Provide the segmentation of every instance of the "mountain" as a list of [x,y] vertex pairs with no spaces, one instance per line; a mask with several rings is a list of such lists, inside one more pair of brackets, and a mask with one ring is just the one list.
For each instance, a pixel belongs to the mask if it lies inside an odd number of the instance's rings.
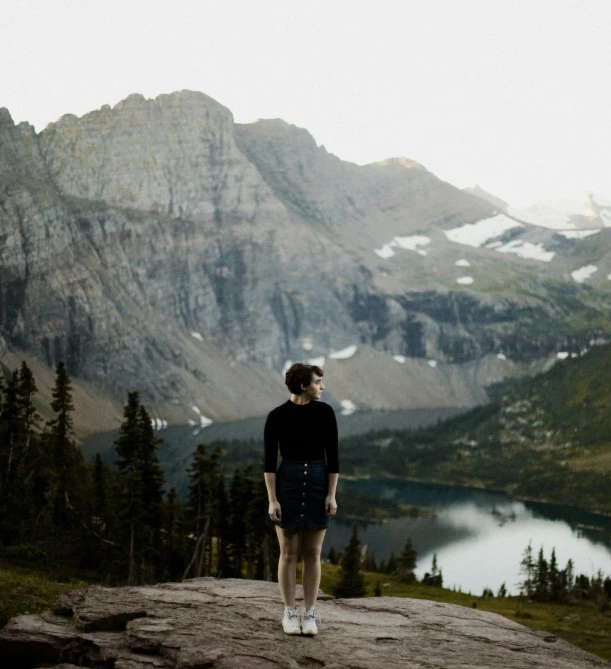
[[578,352],[606,338],[611,331],[607,275],[611,273],[611,230],[593,220],[590,229],[553,230],[499,211],[493,204],[441,181],[413,160],[397,158],[361,167],[329,154],[304,130],[276,119],[236,125],[229,110],[203,93],[183,91],[148,100],[137,94],[81,117],[66,115],[37,134],[28,123],[14,124],[7,109],[0,109],[0,351],[5,371],[21,356],[48,372],[62,359],[83,396],[100,398],[96,416],[77,415],[80,433],[117,426],[127,391],[137,389],[157,424],[234,419],[263,414],[286,396],[281,373],[291,359],[325,361],[329,402],[362,409],[470,406],[487,400],[487,384],[549,367],[560,353]]
[[468,188],[462,189],[466,192],[470,193],[479,197],[491,203],[500,211],[506,212],[509,206],[509,204],[500,198],[488,192],[477,184],[472,188]]

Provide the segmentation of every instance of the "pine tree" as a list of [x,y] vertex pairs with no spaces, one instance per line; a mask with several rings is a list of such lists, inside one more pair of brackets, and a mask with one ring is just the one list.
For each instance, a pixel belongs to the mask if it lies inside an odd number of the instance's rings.
[[436,587],[442,587],[443,583],[443,578],[442,573],[438,566],[437,558],[437,554],[433,553],[431,572],[426,572],[423,578],[422,583],[426,585],[430,585]]
[[548,599],[549,591],[549,569],[548,564],[544,557],[543,547],[541,546],[535,566],[534,591],[533,598],[539,601],[545,601]]
[[216,578],[224,578],[230,575],[230,560],[229,555],[230,533],[230,528],[227,514],[228,502],[224,479],[222,476],[218,476],[216,484],[216,497],[217,503],[214,510],[214,522],[215,532],[217,539],[217,553]]
[[386,572],[384,573],[390,574],[394,573],[396,571],[397,565],[397,559],[393,551],[391,551],[390,555],[386,564]]
[[361,564],[361,559],[360,542],[356,524],[354,524],[351,538],[344,552],[344,556],[341,564],[339,580],[334,589],[334,594],[336,597],[349,598],[364,597],[365,593],[364,579]]
[[176,487],[171,487],[163,507],[163,566],[162,579],[172,581],[181,577],[186,565],[186,559],[184,539],[184,516],[182,507],[178,498]]
[[37,510],[34,498],[34,488],[42,467],[40,441],[36,431],[40,417],[34,406],[33,399],[37,389],[33,375],[24,360],[20,368],[15,370],[7,385],[2,384],[2,409],[0,415],[0,538],[6,541],[18,541],[22,534],[31,534],[28,524],[35,517]]
[[124,420],[120,428],[120,434],[115,443],[117,455],[116,465],[119,475],[115,492],[117,509],[120,509],[119,520],[119,532],[120,542],[127,547],[126,563],[128,584],[135,584],[139,577],[137,571],[137,555],[140,551],[142,529],[140,521],[143,515],[142,502],[142,483],[140,475],[139,464],[140,431],[138,418],[140,405],[137,391],[129,392],[127,403],[124,409]]
[[151,419],[145,408],[141,404],[138,409],[137,421],[139,434],[138,459],[138,465],[140,480],[142,511],[143,544],[141,548],[141,579],[148,583],[159,576],[160,554],[160,534],[162,523],[162,511],[164,476],[160,466],[157,454],[157,446],[163,442],[155,437]]
[[53,521],[56,526],[70,528],[74,523],[73,513],[74,491],[78,482],[76,448],[72,416],[71,414],[74,409],[71,382],[63,362],[59,362],[56,368],[55,384],[53,389],[51,407],[56,414],[55,418],[48,422],[48,435],[51,458],[52,484],[50,491],[50,497]]
[[251,559],[251,552],[249,544],[246,523],[248,509],[253,493],[252,466],[250,465],[243,470],[236,467],[230,486],[229,495],[230,499],[231,557],[233,577],[242,578],[242,566],[245,558],[248,566]]
[[528,545],[524,550],[521,562],[520,573],[524,574],[524,579],[520,584],[521,593],[530,598],[534,592],[534,583],[535,567],[533,555],[532,543],[530,540]]
[[411,536],[409,536],[404,547],[397,558],[397,565],[395,573],[398,580],[405,583],[413,582],[415,579],[414,572],[417,562],[417,554],[413,546]]
[[[215,496],[218,484],[220,462],[220,448],[217,447],[210,457],[207,456],[205,444],[198,444],[192,463],[187,472],[190,481],[186,506],[186,519],[188,530],[195,535],[195,542],[189,562],[184,571],[183,578],[187,577],[192,570],[194,576],[202,576],[206,566],[205,562],[208,540],[212,533],[216,506],[218,502]],[[226,508],[222,511],[226,514]]]
[[96,453],[93,466],[93,508],[94,518],[93,522],[101,536],[106,537],[110,534],[110,505],[108,485],[108,470],[101,457],[100,453]]

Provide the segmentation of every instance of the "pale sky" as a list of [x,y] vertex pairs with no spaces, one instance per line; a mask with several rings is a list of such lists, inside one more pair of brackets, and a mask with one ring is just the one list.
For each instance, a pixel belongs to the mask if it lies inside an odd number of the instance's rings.
[[515,206],[592,191],[611,197],[611,0],[177,0],[170,2],[127,0],[3,0],[0,30],[0,107],[7,107],[16,122],[29,121],[39,130],[65,113],[83,114],[106,104],[114,105],[132,92],[150,97],[183,89],[203,91],[231,110],[238,123],[263,118],[280,118],[311,131],[317,142],[342,159],[362,164],[400,155],[418,161],[437,176],[461,188],[477,184]]

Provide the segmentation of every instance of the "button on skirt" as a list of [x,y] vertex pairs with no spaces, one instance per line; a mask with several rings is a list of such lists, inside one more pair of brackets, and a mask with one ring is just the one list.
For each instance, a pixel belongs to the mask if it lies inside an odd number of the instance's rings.
[[276,473],[276,495],[281,507],[282,521],[270,521],[289,532],[297,532],[303,530],[319,530],[328,529],[330,525],[330,519],[325,512],[325,500],[328,489],[328,474],[325,460],[305,461],[295,461],[283,459]]

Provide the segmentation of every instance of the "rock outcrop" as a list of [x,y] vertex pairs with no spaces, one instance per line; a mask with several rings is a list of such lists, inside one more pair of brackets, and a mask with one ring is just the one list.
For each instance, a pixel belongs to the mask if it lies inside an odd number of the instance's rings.
[[28,669],[36,667],[111,669],[258,669],[320,667],[343,669],[499,668],[584,669],[611,667],[610,663],[569,644],[548,633],[534,631],[495,614],[427,600],[400,598],[333,599],[321,593],[318,606],[322,618],[318,637],[285,636],[280,625],[282,610],[277,584],[233,579],[200,578],[179,582],[136,587],[108,588],[94,586],[58,597],[52,612],[14,617],[0,633],[0,655],[3,669]]

